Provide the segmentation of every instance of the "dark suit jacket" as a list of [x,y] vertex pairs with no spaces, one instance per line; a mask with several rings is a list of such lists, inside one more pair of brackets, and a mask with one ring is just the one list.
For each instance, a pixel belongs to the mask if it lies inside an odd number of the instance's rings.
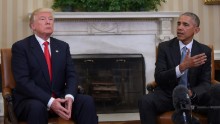
[[[155,71],[155,79],[159,86],[157,90],[163,90],[167,95],[171,97],[172,96],[172,92],[175,86],[177,86],[180,78],[176,78],[176,72],[175,70],[176,66],[180,64],[181,55],[180,50],[179,43],[177,38],[175,38],[169,41],[160,43],[158,47],[158,54]],[[205,53],[207,56],[207,60],[205,64],[201,66],[194,68],[189,69],[188,74],[188,79],[190,87],[198,96],[202,96],[210,87],[211,73],[211,49],[207,46],[200,43],[195,40],[194,39],[191,51],[191,56],[193,56],[201,53]]]
[[28,99],[36,99],[41,101],[46,107],[51,96],[52,92],[53,91],[57,97],[64,97],[65,94],[71,94],[75,96],[77,92],[77,83],[74,68],[69,49],[69,45],[66,43],[57,39],[51,37],[50,45],[51,49],[52,73],[52,83],[50,83],[49,74],[47,68],[46,60],[45,59],[44,54],[39,44],[34,35],[33,35],[24,39],[13,44],[12,49],[12,69],[14,77],[16,82],[16,86],[13,92],[15,109],[19,103],[23,100]]

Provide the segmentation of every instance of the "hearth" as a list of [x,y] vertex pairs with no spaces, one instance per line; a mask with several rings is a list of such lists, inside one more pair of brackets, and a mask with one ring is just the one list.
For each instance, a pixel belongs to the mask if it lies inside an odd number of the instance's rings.
[[80,85],[85,89],[85,93],[91,95],[94,99],[96,104],[97,112],[100,113],[127,113],[138,112],[138,105],[137,107],[138,100],[145,92],[145,67],[143,55],[139,54],[82,54],[78,55],[71,55],[78,75],[78,80]]

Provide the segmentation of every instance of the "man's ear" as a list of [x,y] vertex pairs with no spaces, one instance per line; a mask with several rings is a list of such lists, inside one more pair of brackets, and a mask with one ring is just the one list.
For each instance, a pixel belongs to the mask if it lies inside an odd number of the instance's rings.
[[33,31],[35,28],[34,24],[32,23],[30,23],[29,26]]
[[199,26],[198,28],[197,26],[194,31],[194,34],[197,34],[200,30]]

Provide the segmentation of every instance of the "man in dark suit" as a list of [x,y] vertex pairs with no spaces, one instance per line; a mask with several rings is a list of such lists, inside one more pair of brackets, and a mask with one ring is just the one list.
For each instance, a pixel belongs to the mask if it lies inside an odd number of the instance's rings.
[[[47,124],[49,116],[59,116],[67,120],[74,119],[77,124],[97,124],[98,120],[93,99],[87,95],[77,94],[77,82],[73,62],[72,62],[69,48],[68,44],[60,40],[50,37],[54,29],[54,20],[53,13],[52,9],[46,8],[40,8],[33,12],[30,18],[30,27],[34,34],[28,37],[13,44],[12,49],[12,69],[14,77],[16,82],[16,86],[13,90],[14,100],[14,109],[17,116],[19,120],[24,120],[28,122],[28,124]],[[48,58],[43,54],[47,51],[49,58]],[[47,59],[52,62],[47,63]]]
[[[187,81],[185,85],[188,89],[188,93],[190,97],[192,104],[203,105],[215,105],[220,103],[219,100],[215,101],[216,99],[212,96],[211,96],[209,91],[219,89],[215,87],[211,88],[211,82],[210,84],[211,76],[211,50],[208,46],[204,45],[193,39],[194,35],[200,31],[199,24],[200,26],[200,21],[197,15],[187,12],[181,15],[178,20],[177,25],[177,37],[168,41],[163,42],[159,44],[158,49],[158,54],[156,63],[155,74],[155,80],[158,85],[154,92],[143,96],[139,101],[139,108],[141,123],[144,124],[156,124],[156,116],[164,112],[174,110],[172,98],[172,93],[174,88],[178,85],[180,85],[180,80],[186,72],[187,76]],[[219,111],[212,111],[212,116],[209,116],[209,122],[213,124],[220,124],[220,116]],[[185,58],[181,61],[181,57],[182,49],[185,46],[187,50]]]

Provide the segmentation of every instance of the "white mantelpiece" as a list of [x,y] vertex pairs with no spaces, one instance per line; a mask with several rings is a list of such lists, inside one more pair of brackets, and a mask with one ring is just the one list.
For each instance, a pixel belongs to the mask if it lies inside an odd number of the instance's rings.
[[[173,24],[173,19],[179,16],[180,12],[56,12],[54,16],[55,16],[55,30],[53,36],[59,39],[66,41],[70,46],[70,50],[71,54],[85,54],[110,53],[115,54],[119,53],[126,54],[141,54],[144,56],[145,64],[145,72],[146,82],[154,81],[154,72],[156,56],[155,55],[155,51],[156,45],[160,42],[173,38],[175,36],[172,34]],[[99,115],[100,121],[113,120],[139,120],[139,113],[131,114],[127,113],[125,114],[121,114],[121,116],[109,115]],[[115,119],[108,119],[112,117]]]
[[[132,20],[140,20],[144,19],[151,20],[151,19],[155,20],[155,19],[157,20],[159,24],[158,23],[159,28],[158,29],[159,33],[157,35],[161,41],[164,41],[173,38],[174,36],[172,33],[172,22],[173,18],[178,17],[180,13],[181,12],[56,12],[54,16],[55,16],[56,20],[79,20],[77,19],[84,20],[100,20],[98,19],[105,20],[113,20],[117,19]],[[76,31],[75,33],[77,33]],[[59,35],[58,33],[57,35]]]

